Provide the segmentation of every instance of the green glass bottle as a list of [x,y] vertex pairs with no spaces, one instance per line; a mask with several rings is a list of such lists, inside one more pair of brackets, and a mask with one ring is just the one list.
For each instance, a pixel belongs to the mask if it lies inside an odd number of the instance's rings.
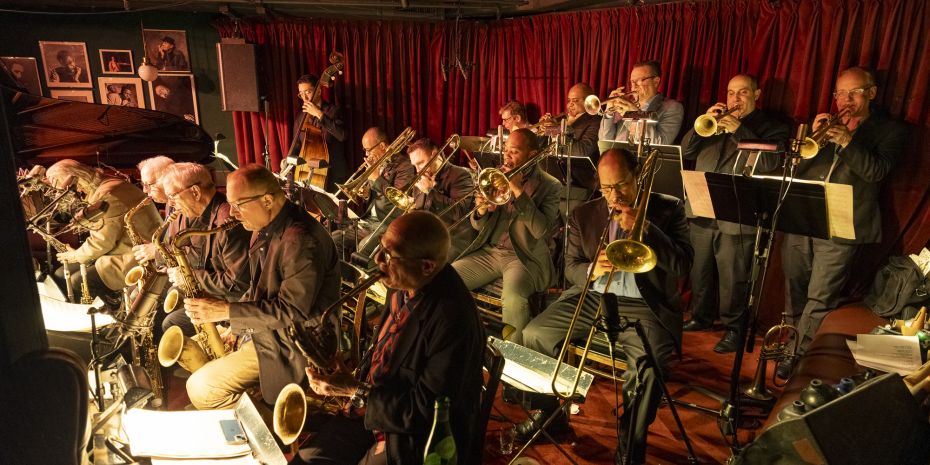
[[450,401],[448,397],[438,397],[435,402],[435,411],[434,420],[430,434],[426,444],[424,455],[424,465],[455,465],[457,461],[457,454],[456,447],[449,420]]

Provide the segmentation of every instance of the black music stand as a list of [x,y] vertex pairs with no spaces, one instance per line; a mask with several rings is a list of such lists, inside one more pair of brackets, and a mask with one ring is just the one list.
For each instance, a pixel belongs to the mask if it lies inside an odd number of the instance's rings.
[[[677,145],[647,144],[647,148],[658,150],[656,170],[653,191],[684,199],[685,192],[682,180],[681,173],[683,166],[681,147]],[[624,149],[637,154],[638,144],[624,141],[608,140],[599,140],[598,146],[601,153],[612,148]]]

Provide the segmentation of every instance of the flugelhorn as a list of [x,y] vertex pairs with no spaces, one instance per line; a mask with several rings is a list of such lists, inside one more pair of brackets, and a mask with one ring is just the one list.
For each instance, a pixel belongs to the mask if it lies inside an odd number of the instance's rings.
[[844,108],[837,113],[821,119],[823,122],[822,126],[805,138],[800,147],[799,152],[802,158],[808,159],[816,156],[820,149],[823,148],[827,141],[827,134],[830,129],[838,125],[842,124],[841,119],[848,114],[849,108]]
[[[796,357],[800,337],[796,328],[786,322],[786,318],[783,313],[781,322],[768,330],[763,338],[762,344],[759,353],[759,361],[751,386],[744,390],[746,396],[753,399],[763,401],[771,401],[773,396],[766,386],[766,373],[768,360],[778,361],[793,361]],[[786,383],[779,384],[773,372],[772,382],[775,387],[783,387]]]
[[715,115],[705,114],[698,116],[694,123],[694,132],[703,137],[709,137],[727,132],[718,126],[719,120],[726,116],[731,114],[741,108],[738,104]]
[[602,101],[600,98],[593,94],[586,97],[583,105],[585,110],[588,114],[597,116],[598,115],[603,116],[607,110],[602,107],[608,106],[608,108],[621,100],[629,101],[632,103],[636,103],[638,94],[634,91],[633,91],[614,96]]
[[371,175],[378,171],[397,154],[407,146],[416,133],[411,127],[407,127],[388,147],[380,158],[372,164],[369,165],[367,161],[362,164],[344,184],[335,184],[338,192],[342,193],[351,201],[357,204],[363,203],[368,197],[368,192],[371,188],[369,179]]

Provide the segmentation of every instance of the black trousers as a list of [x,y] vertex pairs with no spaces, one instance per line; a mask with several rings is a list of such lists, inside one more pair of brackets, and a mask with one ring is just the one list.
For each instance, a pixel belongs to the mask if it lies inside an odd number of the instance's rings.
[[748,283],[750,275],[755,238],[753,234],[724,234],[717,227],[716,222],[707,223],[699,220],[690,222],[690,235],[694,253],[693,265],[691,270],[692,310],[692,319],[707,325],[711,324],[716,320],[718,313],[722,322],[728,330],[737,331],[746,309]]
[[[64,276],[64,267],[67,266],[70,273],[70,281],[73,289],[75,300],[80,303],[82,291],[82,279],[80,271],[80,265],[75,263],[68,263],[55,270],[53,279],[61,288],[64,293],[66,286]],[[86,272],[89,292],[92,298],[99,296],[106,301],[108,299],[118,298],[118,290],[110,290],[104,283],[100,277],[95,267],[91,264],[86,266]]]
[[294,465],[379,465],[387,463],[385,451],[375,455],[375,438],[371,431],[365,430],[363,418],[348,418],[341,415],[337,415],[330,418],[309,441],[301,445],[299,452],[290,463]]

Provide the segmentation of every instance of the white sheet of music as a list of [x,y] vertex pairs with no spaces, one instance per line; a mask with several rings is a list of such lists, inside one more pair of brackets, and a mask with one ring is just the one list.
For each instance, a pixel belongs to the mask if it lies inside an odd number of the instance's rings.
[[845,239],[854,240],[855,236],[853,213],[853,185],[834,183],[824,183],[827,208],[827,214],[831,237],[837,237]]
[[858,334],[856,342],[848,339],[847,343],[857,363],[862,366],[876,369],[886,372],[893,372],[903,375],[907,375],[917,370],[921,365],[921,350],[917,336],[878,335],[866,334]]
[[692,213],[696,216],[710,218],[716,218],[709,192],[705,172],[700,171],[682,170],[681,175],[687,197],[690,202]]
[[[39,291],[40,302],[45,328],[54,331],[91,331],[91,319],[87,312],[92,306],[99,307],[104,304],[98,296],[91,305],[75,304],[49,297],[45,295],[41,285]],[[96,326],[101,327],[113,323],[113,318],[105,314],[96,314]]]
[[236,419],[235,410],[173,411],[157,411],[141,409],[131,409],[122,415],[123,427],[134,455],[146,457],[177,458],[199,458],[203,459],[251,456],[251,448],[249,444],[228,444],[220,424],[221,420]]

